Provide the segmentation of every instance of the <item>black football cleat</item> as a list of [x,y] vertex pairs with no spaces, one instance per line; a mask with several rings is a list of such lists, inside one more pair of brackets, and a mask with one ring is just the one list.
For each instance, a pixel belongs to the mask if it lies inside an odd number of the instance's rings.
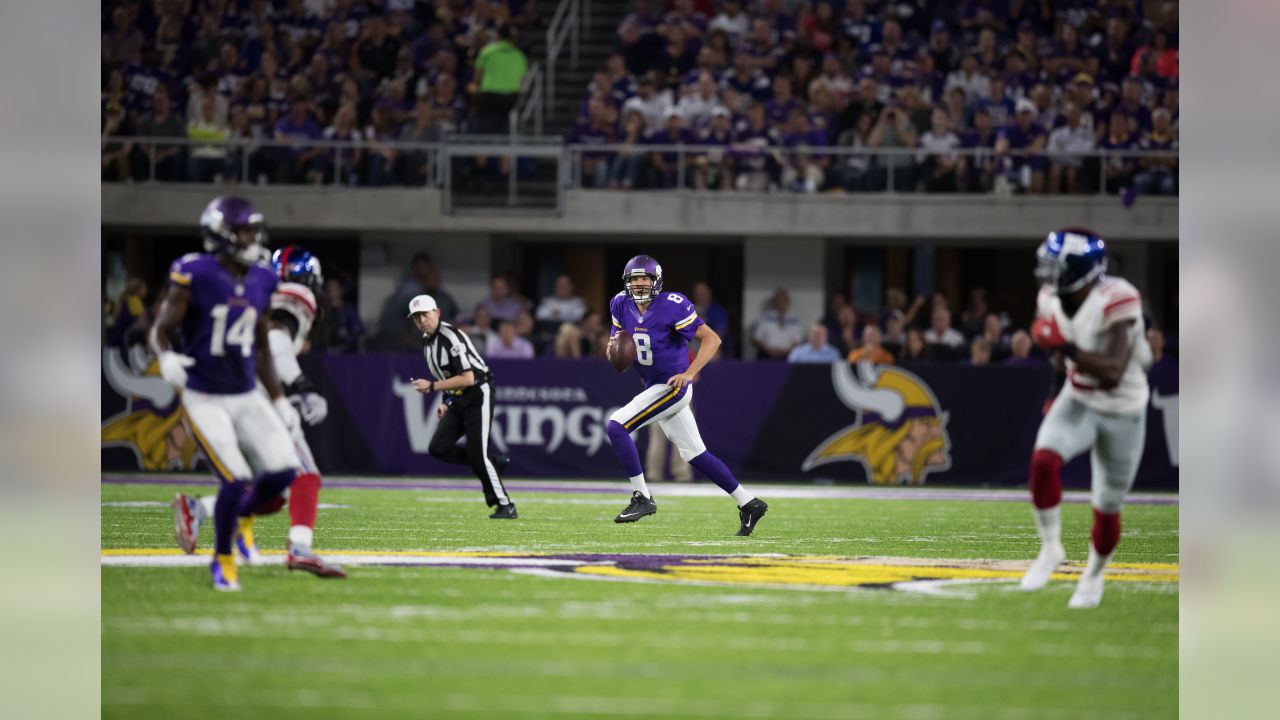
[[653,499],[645,497],[643,494],[637,491],[633,491],[632,499],[628,505],[615,519],[615,523],[628,523],[635,522],[644,517],[650,515],[657,513],[656,503]]
[[768,509],[768,505],[763,501],[757,498],[740,507],[740,516],[741,526],[735,535],[742,536],[747,536],[751,535],[759,521],[765,514]]
[[491,519],[515,519],[519,517],[514,503],[509,503],[506,505],[499,505],[495,511],[488,517]]
[[489,458],[496,471],[501,475],[509,465],[510,459],[506,453],[496,452],[489,457]]

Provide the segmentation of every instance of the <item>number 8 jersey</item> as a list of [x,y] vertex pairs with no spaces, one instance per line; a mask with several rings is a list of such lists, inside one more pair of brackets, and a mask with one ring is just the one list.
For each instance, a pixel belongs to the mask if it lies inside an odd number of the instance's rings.
[[647,387],[666,383],[670,377],[686,371],[689,367],[688,344],[703,323],[690,301],[679,293],[659,292],[643,313],[624,292],[620,292],[609,302],[612,319],[611,336],[623,329],[631,334],[636,346],[636,368]]
[[258,318],[268,311],[271,298],[279,279],[268,269],[255,264],[249,267],[243,276],[237,278],[211,254],[189,254],[175,261],[170,269],[169,281],[172,285],[184,287],[190,291],[189,305],[182,327],[182,352],[196,360],[188,372],[187,388],[211,394],[233,394],[249,392],[255,388],[256,373],[254,353]]

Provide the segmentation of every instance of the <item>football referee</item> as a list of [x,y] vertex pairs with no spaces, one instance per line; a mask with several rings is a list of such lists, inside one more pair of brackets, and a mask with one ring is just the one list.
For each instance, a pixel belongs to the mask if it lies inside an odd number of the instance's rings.
[[[432,456],[445,462],[470,466],[481,482],[487,504],[496,509],[489,517],[493,519],[513,519],[518,517],[516,507],[505,491],[499,473],[507,465],[507,458],[499,454],[489,455],[489,443],[493,409],[492,375],[466,334],[451,324],[440,320],[440,309],[430,295],[418,295],[410,301],[408,316],[423,335],[423,353],[428,368],[435,380],[412,379],[413,385],[420,393],[441,392],[441,401],[436,410],[439,422],[428,449]],[[465,449],[456,443],[465,435]]]

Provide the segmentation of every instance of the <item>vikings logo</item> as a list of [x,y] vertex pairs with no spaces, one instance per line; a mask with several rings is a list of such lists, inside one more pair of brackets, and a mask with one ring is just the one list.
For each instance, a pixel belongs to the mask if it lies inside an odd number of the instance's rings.
[[103,372],[110,385],[121,395],[129,399],[129,406],[126,411],[104,422],[102,432],[102,445],[131,447],[138,456],[140,468],[146,470],[186,470],[195,467],[196,447],[194,439],[187,431],[182,421],[183,415],[176,391],[159,376],[157,364],[141,344],[123,348],[105,347],[103,353]]
[[831,435],[813,451],[801,466],[804,471],[829,463],[848,460],[859,460],[866,469],[870,482],[877,485],[922,484],[928,472],[947,470],[950,466],[950,441],[946,430],[947,416],[926,384],[912,373],[893,367],[877,368],[868,363],[859,363],[857,379],[848,363],[833,363],[833,387],[842,402],[857,413],[856,423]]

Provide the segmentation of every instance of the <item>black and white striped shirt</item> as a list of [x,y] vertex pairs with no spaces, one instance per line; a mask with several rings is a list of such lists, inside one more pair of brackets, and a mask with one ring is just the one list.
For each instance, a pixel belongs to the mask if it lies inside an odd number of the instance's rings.
[[489,368],[472,343],[471,339],[461,330],[449,323],[441,321],[435,333],[429,336],[423,336],[424,347],[423,352],[428,368],[437,381],[460,375],[468,371],[474,372],[476,386],[491,380]]

